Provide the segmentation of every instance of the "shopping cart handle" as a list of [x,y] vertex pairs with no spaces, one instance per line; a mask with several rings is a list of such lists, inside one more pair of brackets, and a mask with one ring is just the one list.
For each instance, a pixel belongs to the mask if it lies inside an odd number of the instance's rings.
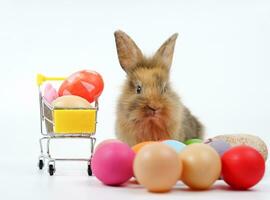
[[39,86],[43,84],[43,82],[51,80],[52,81],[57,81],[64,80],[67,78],[65,77],[47,77],[41,74],[37,74],[36,79],[37,85]]

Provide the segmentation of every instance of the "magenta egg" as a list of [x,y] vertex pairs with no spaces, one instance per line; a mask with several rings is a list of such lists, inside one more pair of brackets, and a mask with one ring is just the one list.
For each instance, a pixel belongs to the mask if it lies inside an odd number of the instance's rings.
[[133,175],[133,162],[135,155],[134,151],[130,148],[127,144],[118,142],[113,142],[109,143],[106,143],[99,147],[95,152],[93,156],[91,166],[92,164],[92,170],[94,175],[103,183],[107,185],[111,185],[116,186],[120,185],[128,181]]
[[122,143],[123,142],[117,139],[115,139],[111,138],[113,139],[108,139],[104,140],[101,142],[96,146],[95,151],[104,145],[108,143],[116,143],[114,142],[118,143]]

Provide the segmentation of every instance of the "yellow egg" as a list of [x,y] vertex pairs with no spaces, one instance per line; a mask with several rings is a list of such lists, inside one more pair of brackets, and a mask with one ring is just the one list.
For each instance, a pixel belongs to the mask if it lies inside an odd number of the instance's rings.
[[177,153],[171,148],[165,144],[161,143],[153,143],[145,146],[138,152],[135,158],[133,167],[135,176],[136,176],[138,182],[148,189],[148,191],[153,192],[168,192],[176,183],[179,179],[182,169],[182,163],[179,161]]
[[52,102],[52,106],[56,108],[91,108],[91,104],[85,99],[81,97],[73,95],[67,95],[59,97]]
[[183,170],[182,174],[181,179],[184,183],[192,189],[198,190],[202,190],[207,189],[212,186],[215,181],[219,178],[221,171],[221,162],[220,157],[216,151],[213,148],[206,144],[200,144],[192,144],[187,146],[180,152],[179,157],[183,164]]

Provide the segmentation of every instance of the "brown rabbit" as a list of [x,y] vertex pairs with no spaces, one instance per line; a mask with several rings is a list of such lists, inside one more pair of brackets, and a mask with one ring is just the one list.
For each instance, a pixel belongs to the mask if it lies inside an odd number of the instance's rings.
[[153,56],[149,58],[145,57],[132,39],[125,33],[121,31],[115,31],[115,38],[118,56],[120,64],[126,73],[127,77],[122,92],[118,101],[117,109],[116,130],[116,136],[121,140],[127,143],[131,146],[144,141],[155,141],[167,139],[173,139],[183,141],[192,138],[201,138],[203,134],[203,127],[200,123],[181,102],[179,97],[172,89],[169,82],[169,74],[172,61],[175,43],[178,34],[172,35],[159,49]]

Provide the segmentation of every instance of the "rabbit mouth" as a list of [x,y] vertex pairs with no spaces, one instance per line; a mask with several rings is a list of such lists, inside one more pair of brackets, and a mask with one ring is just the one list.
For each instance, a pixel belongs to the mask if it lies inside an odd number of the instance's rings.
[[166,121],[160,114],[155,114],[153,115],[149,115],[142,119],[138,125],[139,128],[138,129],[136,133],[137,141],[141,142],[146,141],[158,141],[162,140],[169,139],[170,135],[168,129]]
[[145,108],[145,116],[148,118],[157,118],[161,113],[161,108],[153,106],[151,106],[147,105]]

